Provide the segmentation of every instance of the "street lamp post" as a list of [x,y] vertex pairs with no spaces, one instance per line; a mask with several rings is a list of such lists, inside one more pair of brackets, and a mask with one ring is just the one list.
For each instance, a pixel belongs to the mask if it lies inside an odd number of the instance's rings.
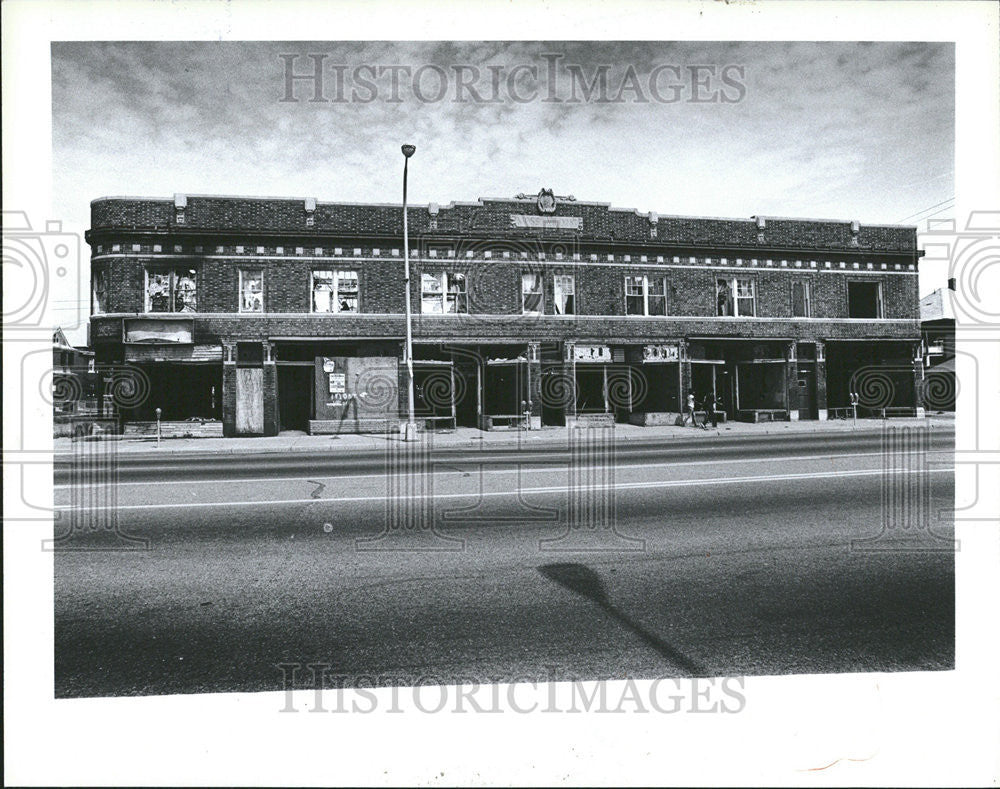
[[407,398],[408,412],[403,434],[403,441],[412,441],[416,439],[416,434],[414,394],[413,353],[409,253],[408,237],[407,192],[408,161],[415,151],[415,145],[405,144],[400,148],[404,157],[403,190],[403,216],[405,305],[406,340],[405,351],[407,370]]

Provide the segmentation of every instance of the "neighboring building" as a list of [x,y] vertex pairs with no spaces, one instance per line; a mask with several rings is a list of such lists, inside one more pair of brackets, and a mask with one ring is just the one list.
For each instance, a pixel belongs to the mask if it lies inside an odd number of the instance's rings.
[[[730,419],[822,419],[849,406],[852,390],[872,412],[922,413],[916,228],[835,221],[757,217],[746,220],[661,216],[560,197],[545,189],[537,196],[409,207],[415,379],[420,417],[486,428],[522,421],[533,427],[592,421],[672,422],[690,390],[700,399],[714,391]],[[320,203],[315,200],[177,195],[174,199],[102,198],[92,202],[92,342],[100,364],[138,367],[148,379],[149,398],[122,412],[125,420],[151,420],[159,407],[165,420],[221,419],[226,434],[274,434],[285,428],[320,432],[393,429],[406,412],[402,206]]]
[[61,328],[57,328],[53,334],[53,370],[54,376],[65,375],[76,375],[81,373],[94,372],[94,352],[90,349],[76,347],[70,344]]
[[52,391],[54,435],[72,435],[76,425],[84,418],[92,418],[97,410],[98,375],[95,371],[95,356],[93,351],[71,345],[60,327],[53,332]]
[[957,391],[955,364],[956,351],[955,344],[955,316],[952,301],[956,283],[955,279],[949,279],[948,288],[936,290],[920,300],[921,327],[925,382],[926,408],[945,411],[954,410]]

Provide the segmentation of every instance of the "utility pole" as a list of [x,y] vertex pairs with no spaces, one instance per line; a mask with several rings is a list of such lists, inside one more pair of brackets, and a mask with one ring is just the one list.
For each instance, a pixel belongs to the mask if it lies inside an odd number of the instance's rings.
[[407,398],[408,412],[403,434],[403,441],[414,441],[416,437],[413,360],[412,327],[409,256],[408,234],[407,193],[408,160],[415,152],[415,145],[405,144],[400,148],[404,157],[403,190],[403,215],[405,306],[406,337],[405,352],[407,371]]

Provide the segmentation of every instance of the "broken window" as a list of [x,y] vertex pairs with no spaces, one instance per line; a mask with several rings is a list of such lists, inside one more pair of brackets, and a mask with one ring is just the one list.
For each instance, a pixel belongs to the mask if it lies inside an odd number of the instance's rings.
[[654,316],[664,316],[667,314],[666,309],[666,287],[665,278],[661,277],[647,278],[647,314]]
[[105,269],[95,269],[92,279],[93,300],[92,313],[96,315],[105,313],[107,306],[107,273]]
[[249,313],[263,313],[263,271],[259,269],[241,269],[239,286],[240,294],[240,312]]
[[810,291],[809,283],[804,281],[793,281],[792,286],[792,312],[794,317],[811,317]]
[[866,281],[849,281],[847,285],[848,289],[848,317],[853,318],[872,318],[877,319],[882,317],[882,306],[881,283]]
[[354,313],[358,312],[358,277],[356,271],[336,271],[337,279],[336,278],[337,291],[337,312],[343,312]]
[[336,271],[324,270],[314,270],[312,274],[312,302],[313,312],[324,313],[358,313],[358,279],[357,272],[341,270]]
[[435,274],[423,273],[421,277],[421,312],[424,314],[443,314],[444,274]]
[[543,305],[542,282],[541,275],[536,273],[524,273],[522,276],[522,314],[542,315],[543,311]]
[[447,289],[445,307],[446,313],[453,313],[460,314],[468,312],[468,304],[466,278],[464,274],[458,273],[446,274],[446,279]]
[[645,311],[644,302],[644,286],[643,277],[639,276],[625,276],[626,315],[643,315]]
[[177,269],[168,269],[146,270],[146,311],[151,313],[162,312],[197,312],[197,270],[193,268],[179,268]]
[[575,283],[574,276],[570,275],[556,275],[554,278],[554,313],[558,315],[571,315],[575,314]]
[[730,279],[717,279],[716,293],[717,309],[717,316],[751,317],[755,316],[755,284],[753,279],[745,278],[734,278]]
[[732,293],[732,285],[730,280],[720,279],[717,282],[717,291],[716,295],[718,316],[734,316],[734,307]]
[[423,273],[421,277],[421,313],[426,314],[463,314],[468,312],[467,284],[465,275],[460,273],[443,273]]

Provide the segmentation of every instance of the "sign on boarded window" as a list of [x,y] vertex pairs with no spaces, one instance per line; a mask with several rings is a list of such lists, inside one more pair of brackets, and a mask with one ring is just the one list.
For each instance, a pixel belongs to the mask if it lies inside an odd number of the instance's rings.
[[134,319],[125,321],[125,342],[192,343],[193,320],[172,320]]

